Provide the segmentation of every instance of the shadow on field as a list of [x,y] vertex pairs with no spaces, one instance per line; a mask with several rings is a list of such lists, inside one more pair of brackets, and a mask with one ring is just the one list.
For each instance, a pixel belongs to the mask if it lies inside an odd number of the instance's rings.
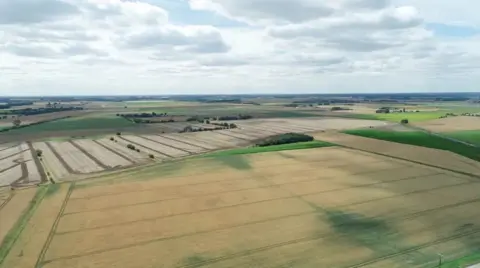
[[230,156],[223,156],[213,157],[212,159],[230,167],[234,169],[241,170],[248,170],[252,169],[252,166],[251,166],[248,158],[243,155],[232,155]]
[[[334,231],[344,239],[349,242],[365,247],[373,251],[377,257],[393,254],[417,246],[415,245],[410,245],[404,241],[402,233],[397,230],[384,220],[376,218],[369,218],[364,215],[337,210],[325,210],[324,212],[329,223]],[[426,263],[437,257],[433,255],[414,251],[401,256],[401,263],[410,265]]]

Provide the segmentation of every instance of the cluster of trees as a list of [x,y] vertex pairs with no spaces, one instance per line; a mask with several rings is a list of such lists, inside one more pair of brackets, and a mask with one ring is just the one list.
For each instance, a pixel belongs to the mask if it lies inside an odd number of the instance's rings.
[[212,131],[217,130],[221,130],[226,128],[224,127],[206,128],[201,128],[203,127],[197,128],[195,128],[191,126],[186,126],[183,130],[179,131],[179,133],[194,132]]
[[23,115],[25,116],[43,114],[57,112],[68,111],[81,110],[85,109],[82,107],[52,107],[48,108],[32,108],[18,109],[10,110],[9,112],[5,111],[4,112],[0,112],[0,114],[10,114]]
[[213,125],[221,126],[225,129],[233,129],[237,128],[237,125],[233,123],[209,123]]
[[270,137],[257,143],[256,146],[261,147],[271,146],[274,145],[287,144],[300,142],[304,142],[313,141],[314,139],[313,137],[305,134],[297,133],[285,133],[287,134],[282,134]]
[[332,107],[331,110],[332,111],[340,111],[351,110],[353,109],[341,107],[335,106],[336,107]]
[[152,123],[171,123],[176,121],[174,119],[162,120],[158,121],[146,119],[132,118],[134,119],[128,119],[135,123],[154,124]]
[[117,113],[116,116],[124,117],[129,118],[149,118],[160,117],[164,117],[168,116],[167,113],[158,113],[152,112],[150,113],[135,113],[121,114]]
[[251,119],[254,117],[250,115],[237,114],[239,115],[229,116],[220,116],[215,119],[223,121],[240,120],[246,120]]
[[140,149],[136,148],[134,145],[130,144],[128,144],[127,147],[128,149],[133,150],[139,152],[140,152]]

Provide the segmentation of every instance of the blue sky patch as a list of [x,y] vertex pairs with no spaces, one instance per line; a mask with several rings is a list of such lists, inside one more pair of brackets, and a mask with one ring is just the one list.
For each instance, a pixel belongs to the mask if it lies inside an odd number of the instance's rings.
[[480,34],[480,29],[472,26],[462,25],[447,24],[437,23],[429,23],[426,25],[427,29],[432,30],[437,36],[452,37],[469,37]]

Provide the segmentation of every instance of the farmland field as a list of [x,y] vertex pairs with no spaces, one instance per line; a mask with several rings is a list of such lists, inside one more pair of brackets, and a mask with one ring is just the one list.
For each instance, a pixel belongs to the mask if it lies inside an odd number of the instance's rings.
[[463,141],[480,146],[480,130],[466,130],[464,131],[447,132],[441,133],[444,135],[448,137],[450,137]]
[[344,131],[345,133],[365,137],[389,141],[413,145],[444,150],[450,151],[475,160],[480,160],[480,149],[453,141],[434,135],[419,131],[412,131],[408,132],[404,131],[400,132],[371,129],[362,129],[358,130],[350,130]]
[[480,181],[471,177],[406,161],[389,158],[369,153],[333,146],[334,147],[197,158],[77,182],[70,187],[64,185],[41,203],[36,212],[3,262],[3,267],[77,268],[82,267],[96,268],[111,267],[134,268],[157,267],[306,267],[435,267],[440,252],[446,262],[480,251],[480,216],[478,212]]

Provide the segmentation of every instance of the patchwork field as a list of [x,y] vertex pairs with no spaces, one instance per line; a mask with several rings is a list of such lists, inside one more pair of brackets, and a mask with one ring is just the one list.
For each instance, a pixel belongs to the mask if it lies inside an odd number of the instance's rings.
[[345,148],[329,147],[322,148],[229,156],[198,158],[174,162],[78,182],[69,188],[65,185],[42,202],[3,263],[4,267],[74,268],[79,267],[97,268],[110,267],[134,268],[161,267],[402,267],[436,267],[440,252],[446,261],[480,251],[480,216],[478,209],[480,198],[480,180],[452,172]]
[[17,144],[11,144],[0,147],[0,187],[11,185],[21,185],[36,184],[41,183],[42,177],[38,166],[27,143],[19,143]]
[[476,130],[480,130],[480,118],[476,117],[468,116],[457,116],[455,117],[450,117],[446,118],[427,121],[428,122],[417,123],[418,126],[433,132],[450,132],[459,131]]

